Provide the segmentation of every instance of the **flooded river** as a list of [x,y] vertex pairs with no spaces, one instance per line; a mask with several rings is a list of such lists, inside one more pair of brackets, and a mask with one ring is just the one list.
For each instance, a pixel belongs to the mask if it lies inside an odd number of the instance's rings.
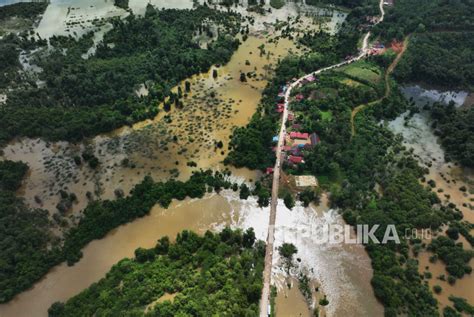
[[[452,202],[462,211],[465,220],[474,223],[474,212],[472,204],[474,195],[469,193],[474,191],[474,171],[457,166],[452,163],[447,163],[444,158],[444,152],[431,128],[427,112],[417,113],[405,123],[406,113],[389,123],[389,128],[396,133],[403,135],[405,147],[413,149],[413,153],[417,156],[422,166],[426,167],[430,170],[425,180],[434,180],[436,184],[435,192],[444,203]],[[474,274],[467,274],[461,279],[456,281],[455,285],[451,285],[445,281],[438,279],[441,274],[448,275],[442,262],[430,263],[429,258],[432,254],[424,250],[418,255],[420,273],[427,271],[431,272],[433,276],[428,282],[429,286],[440,285],[443,290],[440,295],[434,294],[440,303],[441,308],[447,305],[453,306],[448,298],[451,294],[460,297],[466,298],[470,304],[474,303]],[[412,98],[417,105],[423,106],[434,101],[447,102],[454,101],[457,107],[463,106],[468,95],[466,92],[446,92],[430,89],[425,89],[418,86],[413,86],[402,89],[407,98]],[[463,238],[457,242],[464,240],[463,246],[467,249],[473,249]],[[458,188],[465,186],[469,189],[466,193]],[[469,264],[474,267],[474,258]]]
[[[267,231],[269,208],[259,209],[254,198],[242,202],[236,193],[225,191],[221,195],[213,194],[199,200],[186,200],[182,202],[173,202],[169,209],[154,207],[150,215],[118,228],[102,239],[94,241],[83,249],[84,256],[77,264],[71,267],[63,264],[55,268],[31,289],[21,294],[6,305],[0,305],[0,316],[46,316],[47,309],[55,301],[64,301],[103,277],[113,264],[125,257],[131,257],[137,247],[153,247],[158,238],[164,235],[173,237],[182,230],[189,229],[202,233],[209,229],[220,229],[227,225],[243,228],[254,227],[258,239],[264,239]],[[311,238],[311,234],[317,234],[319,230],[329,223],[342,223],[341,217],[333,210],[329,210],[324,203],[319,207],[304,208],[298,205],[290,212],[280,200],[278,208],[276,246],[286,242],[293,242],[299,250],[295,257],[302,259],[298,266],[311,270],[310,276],[319,282],[330,303],[327,307],[328,316],[383,316],[382,306],[375,299],[370,283],[372,272],[369,259],[362,246],[350,245],[316,245]],[[299,294],[290,292],[290,299],[284,297],[277,301],[277,309],[281,311],[292,311],[295,304],[304,304]],[[282,269],[278,258],[275,258],[273,272],[275,280],[281,280]],[[278,284],[278,288],[285,294],[284,285]],[[304,306],[297,309],[305,311]]]
[[[160,113],[156,118],[125,127],[79,144],[64,142],[51,143],[38,139],[24,139],[16,140],[3,149],[2,159],[23,160],[30,165],[30,171],[19,193],[30,206],[48,209],[51,215],[55,213],[59,197],[58,190],[64,190],[76,194],[78,201],[67,215],[70,224],[76,223],[88,201],[86,196],[105,199],[114,198],[114,191],[119,188],[126,193],[147,174],[157,179],[177,178],[186,179],[195,168],[223,169],[221,162],[226,157],[229,138],[234,127],[245,125],[256,109],[263,90],[271,76],[278,60],[290,54],[303,52],[292,40],[277,38],[273,23],[308,12],[325,17],[326,26],[334,32],[345,17],[345,13],[320,10],[300,4],[292,3],[263,17],[247,12],[239,6],[235,10],[251,15],[256,19],[248,38],[238,49],[228,64],[214,67],[207,73],[197,75],[187,79],[191,84],[191,91],[184,100],[183,108]],[[241,201],[233,192],[225,192],[220,195],[211,195],[201,200],[187,200],[183,202],[173,202],[168,210],[155,207],[150,215],[118,228],[102,239],[92,242],[83,249],[84,257],[72,267],[62,264],[53,269],[31,289],[22,293],[7,304],[0,305],[0,316],[46,316],[48,307],[55,301],[64,301],[103,277],[113,264],[125,257],[131,257],[137,247],[152,247],[162,235],[174,236],[183,229],[190,229],[201,233],[208,229],[219,229],[226,225],[243,228],[254,227],[258,238],[265,240],[269,210],[257,208],[255,200]],[[329,209],[326,204],[313,208],[296,207],[290,212],[280,201],[277,221],[276,246],[292,241],[298,248],[299,267],[309,272],[313,282],[318,284],[330,303],[327,308],[328,316],[383,316],[383,308],[375,299],[370,283],[372,272],[369,259],[362,246],[320,245],[314,243],[311,234],[317,234],[328,223],[343,223],[337,212]],[[120,16],[127,13],[113,6],[113,1],[71,0],[52,0],[37,29],[40,36],[48,37],[54,34],[80,35],[89,29],[106,31],[93,20],[114,16]],[[302,302],[296,287],[288,293],[283,282],[277,282],[280,293],[276,308],[284,315]],[[81,154],[87,148],[99,158],[100,165],[96,171],[83,164],[77,167],[73,157]],[[151,1],[159,7],[192,8],[192,0],[168,1]],[[300,30],[320,27],[320,22],[315,22],[309,14],[293,25]],[[256,172],[232,169],[233,175],[242,181],[250,182],[259,176]],[[130,0],[130,6],[136,14],[143,12],[146,1]],[[276,256],[273,271],[275,281],[282,281],[283,272]],[[240,72],[253,74],[244,84],[239,80]],[[136,87],[140,93],[146,93],[145,87]],[[188,167],[189,162],[196,162],[197,168]],[[265,53],[260,53],[261,44],[265,49]],[[212,76],[215,69],[218,77]],[[220,141],[223,146],[215,146]]]

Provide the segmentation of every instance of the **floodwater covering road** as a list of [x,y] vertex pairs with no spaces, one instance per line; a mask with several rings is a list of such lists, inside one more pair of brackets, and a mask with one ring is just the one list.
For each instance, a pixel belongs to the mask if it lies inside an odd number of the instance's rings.
[[[286,131],[285,129],[288,116],[288,108],[292,89],[300,85],[303,80],[328,70],[334,69],[361,59],[366,56],[369,48],[368,42],[371,34],[370,30],[364,36],[361,50],[359,55],[353,58],[343,62],[317,70],[300,78],[294,82],[290,84],[285,93],[284,99],[284,107],[278,139],[278,143],[275,151],[276,155],[276,164],[275,162],[272,184],[271,210],[270,211],[266,250],[265,261],[265,266],[263,274],[264,281],[260,303],[260,316],[265,317],[269,315],[268,309],[269,307],[271,278],[273,260],[274,245],[275,223],[277,210],[278,192],[280,176],[282,152]],[[383,0],[380,0],[379,7],[381,16],[375,24],[377,24],[383,21],[385,14],[383,6]]]
[[[80,216],[80,211],[86,204],[85,193],[100,191],[102,199],[112,198],[118,185],[126,192],[149,173],[156,179],[168,178],[170,168],[176,168],[185,179],[190,171],[185,162],[193,158],[201,168],[219,168],[224,155],[214,150],[213,139],[223,140],[226,146],[232,127],[246,124],[255,110],[276,62],[291,52],[300,53],[295,44],[286,39],[280,39],[278,45],[268,42],[269,34],[258,28],[244,42],[227,65],[212,69],[209,73],[196,75],[189,79],[195,88],[183,110],[170,112],[174,122],[167,125],[169,133],[162,133],[162,116],[95,138],[88,143],[75,145],[65,142],[51,143],[37,139],[17,139],[4,149],[3,158],[28,162],[32,169],[20,193],[32,207],[39,207],[34,198],[38,194],[42,199],[42,207],[54,213],[57,196],[49,196],[50,188],[67,186],[69,191],[77,193],[80,201],[74,208],[71,218]],[[201,233],[209,229],[218,229],[225,225],[242,228],[255,227],[260,239],[265,239],[270,208],[260,209],[252,198],[245,202],[229,194],[209,196],[202,200],[175,201],[167,211],[155,206],[149,216],[115,229],[102,239],[94,241],[83,250],[84,256],[76,265],[69,267],[65,264],[53,268],[43,279],[8,303],[0,305],[0,316],[47,316],[47,308],[56,301],[64,301],[100,279],[120,259],[133,256],[133,251],[139,247],[152,247],[162,235],[173,237],[181,230],[188,229]],[[369,258],[363,249],[326,246],[316,247],[303,233],[309,226],[316,227],[321,223],[342,221],[337,213],[326,208],[321,209],[296,207],[293,211],[285,210],[282,201],[278,206],[280,220],[276,221],[275,243],[290,239],[298,248],[304,266],[314,268],[314,274],[331,303],[329,310],[331,316],[346,316],[353,311],[361,315],[382,316],[383,308],[376,300],[369,282],[372,274]],[[78,20],[77,35],[82,30],[88,30],[88,20],[122,14],[108,1],[76,0],[52,0],[38,28],[45,37],[66,32],[60,28]],[[192,145],[202,151],[192,157],[177,153],[183,146],[195,150],[184,143],[184,139],[170,145],[170,151],[162,153],[160,148],[151,148],[153,144],[162,142],[164,136],[180,132],[186,133],[185,128],[196,128],[196,124],[203,121],[211,122],[214,134],[194,133],[203,138]],[[74,167],[72,157],[86,147],[92,147],[102,163],[100,174],[87,169]],[[275,16],[281,21],[297,14],[298,4],[290,3],[286,7],[256,21],[255,26],[269,28],[271,16]],[[226,109],[219,109],[223,115],[216,120],[212,111],[203,112],[200,106],[207,106],[210,91],[214,91]],[[163,8],[175,5],[181,8],[192,8],[192,0],[152,0],[153,4],[163,4]],[[241,84],[238,76],[241,71],[258,73],[258,77]],[[346,16],[335,11],[330,19],[330,24],[334,26]],[[147,4],[137,0],[130,0],[130,8],[138,11]],[[123,168],[120,163],[126,157],[136,164],[136,168]],[[265,44],[269,56],[258,56],[258,46]],[[256,175],[249,171],[240,171],[246,180],[255,179]],[[211,77],[214,69],[220,72],[217,80]],[[69,7],[75,8],[73,15],[67,13]],[[57,178],[58,174],[67,178],[67,182]],[[76,177],[68,179],[70,171]],[[290,306],[295,304],[290,300],[285,303]],[[75,33],[71,28],[66,34]]]

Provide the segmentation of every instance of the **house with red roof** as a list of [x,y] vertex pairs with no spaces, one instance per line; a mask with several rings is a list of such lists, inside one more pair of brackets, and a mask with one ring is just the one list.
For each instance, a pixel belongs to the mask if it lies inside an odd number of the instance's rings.
[[294,164],[297,164],[304,163],[303,158],[304,157],[290,155],[288,159],[288,161]]
[[297,94],[295,97],[297,101],[300,101],[304,99],[304,95],[301,94]]
[[293,121],[294,119],[294,114],[290,112],[288,114],[288,121]]
[[266,174],[272,174],[274,170],[272,167],[267,167],[266,170]]
[[294,131],[292,132],[290,132],[290,138],[293,139],[308,139],[309,135],[308,133],[302,133]]

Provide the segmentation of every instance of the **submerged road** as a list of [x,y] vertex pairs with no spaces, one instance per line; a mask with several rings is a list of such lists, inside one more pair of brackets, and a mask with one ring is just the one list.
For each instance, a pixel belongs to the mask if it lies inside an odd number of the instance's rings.
[[[284,145],[284,141],[286,133],[286,124],[288,117],[288,108],[290,100],[290,96],[293,88],[298,87],[302,81],[312,76],[317,75],[325,71],[340,67],[359,60],[367,56],[369,49],[369,39],[372,33],[369,31],[364,36],[361,49],[359,55],[353,58],[334,65],[329,66],[315,71],[300,78],[290,84],[285,92],[284,101],[284,109],[278,139],[278,143],[275,151],[276,155],[272,184],[270,212],[267,238],[266,245],[265,264],[263,274],[263,286],[260,303],[260,317],[266,317],[270,314],[269,310],[271,275],[274,247],[275,224],[278,200],[278,193],[280,176],[282,159],[282,150]],[[379,19],[375,25],[383,21],[385,14],[383,6],[383,0],[379,1],[379,9],[381,14]]]

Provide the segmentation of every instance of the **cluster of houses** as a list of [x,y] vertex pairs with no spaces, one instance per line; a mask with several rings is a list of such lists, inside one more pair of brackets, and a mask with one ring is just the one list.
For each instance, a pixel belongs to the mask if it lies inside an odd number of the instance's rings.
[[[299,164],[304,163],[304,152],[312,148],[317,145],[320,141],[319,136],[315,133],[305,133],[294,131],[286,133],[283,147],[283,151],[284,159],[289,165],[294,166]],[[269,167],[266,171],[268,175],[269,174],[273,173],[273,168]],[[273,142],[278,142],[278,135],[273,138]],[[276,152],[276,146],[271,149]],[[296,124],[292,126],[300,126]]]
[[[285,135],[285,139],[283,145],[283,151],[284,159],[288,164],[293,166],[304,163],[304,150],[308,150],[317,145],[321,141],[316,133],[311,133],[299,132],[301,125],[297,123],[293,123],[291,127],[290,132]],[[285,108],[284,99],[285,93],[287,89],[286,85],[280,89],[276,105],[276,113],[283,113]],[[309,76],[302,81],[302,84],[306,84],[316,80],[315,76]],[[288,111],[288,121],[292,123],[295,119],[294,112]],[[304,100],[304,95],[298,93],[295,97],[296,102]],[[268,175],[274,172],[272,167],[268,167],[266,171]],[[278,136],[273,136],[273,142],[278,144]],[[276,146],[272,148],[276,152]]]

